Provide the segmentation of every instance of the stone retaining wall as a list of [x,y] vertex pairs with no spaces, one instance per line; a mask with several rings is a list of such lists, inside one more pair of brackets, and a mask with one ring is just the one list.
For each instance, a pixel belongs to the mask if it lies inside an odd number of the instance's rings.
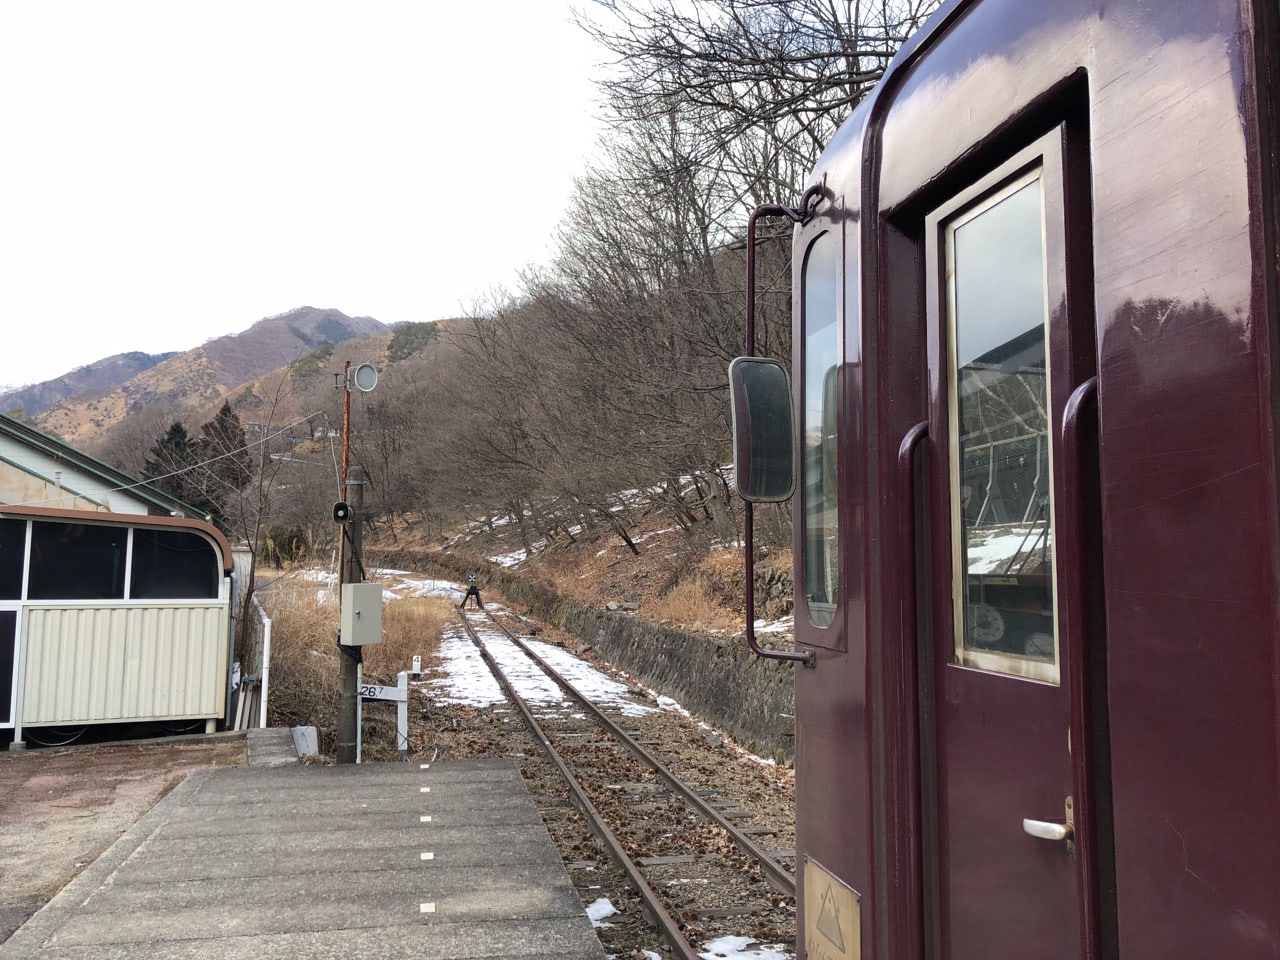
[[[631,615],[600,610],[561,596],[546,586],[505,568],[490,566],[482,580],[510,601],[540,620],[570,633],[653,689],[672,698],[755,753],[789,763],[794,759],[794,688],[791,664],[755,658],[742,639],[712,638],[684,633]],[[449,555],[369,549],[365,556],[382,566],[423,569],[461,581],[477,564]]]

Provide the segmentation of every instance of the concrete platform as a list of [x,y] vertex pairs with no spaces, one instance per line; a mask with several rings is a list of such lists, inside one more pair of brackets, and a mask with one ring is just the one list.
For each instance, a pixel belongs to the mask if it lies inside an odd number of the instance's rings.
[[561,861],[512,762],[487,760],[336,767],[292,766],[206,769],[193,774],[0,947],[1,960],[172,960],[213,957],[223,960],[343,960],[389,956],[447,960],[494,958],[601,960],[605,956]]

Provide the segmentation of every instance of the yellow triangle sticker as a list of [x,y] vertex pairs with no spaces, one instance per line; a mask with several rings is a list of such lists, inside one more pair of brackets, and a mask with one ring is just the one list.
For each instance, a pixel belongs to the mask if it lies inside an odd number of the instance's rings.
[[805,857],[803,869],[802,924],[805,952],[810,960],[862,960],[861,903],[858,893],[812,858]]
[[832,888],[828,885],[821,898],[821,909],[816,924],[816,929],[841,953],[845,952],[844,938],[840,923],[840,909],[836,903]]

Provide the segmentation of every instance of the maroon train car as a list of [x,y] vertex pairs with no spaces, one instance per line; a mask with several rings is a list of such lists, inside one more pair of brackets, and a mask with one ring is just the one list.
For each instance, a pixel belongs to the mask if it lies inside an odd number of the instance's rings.
[[[1280,3],[1268,0],[953,0],[909,44],[824,153],[797,208],[763,207],[754,217],[790,215],[794,226],[794,420],[796,562],[796,698],[801,957],[871,960],[1257,960],[1280,957],[1280,542],[1277,477],[1280,178]],[[741,486],[767,500],[787,497],[770,431],[760,400],[779,386],[737,361],[734,409]]]

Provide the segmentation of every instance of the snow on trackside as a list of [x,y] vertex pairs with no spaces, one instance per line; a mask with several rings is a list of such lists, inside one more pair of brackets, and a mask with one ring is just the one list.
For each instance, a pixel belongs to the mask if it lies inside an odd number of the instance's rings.
[[475,647],[460,626],[448,624],[443,632],[437,656],[443,676],[427,682],[424,686],[435,691],[434,698],[441,703],[484,708],[506,703],[506,699],[500,687]]
[[[614,709],[626,716],[639,716],[659,710],[675,712],[695,722],[700,729],[714,732],[740,761],[775,767],[777,761],[759,756],[740,747],[728,735],[697,718],[674,699],[642,687],[657,702],[657,708],[639,704],[628,698],[629,691],[639,684],[619,682],[564,649],[532,638],[524,638],[524,643],[566,679],[577,690],[600,707]],[[437,656],[441,676],[423,684],[440,703],[486,708],[505,704],[505,696],[475,647],[459,624],[445,626]],[[554,682],[496,627],[477,613],[470,621],[490,654],[499,662],[520,695],[536,708],[570,710],[566,695]],[[461,586],[444,581],[434,581],[443,588],[453,588],[455,600],[463,595]],[[491,601],[486,607],[497,616],[506,610]]]
[[777,766],[777,761],[771,758],[764,758],[750,752],[739,746],[730,736],[699,719],[675,700],[665,695],[659,694],[649,688],[647,692],[656,699],[659,709],[676,713],[696,723],[699,728],[716,734],[730,750],[738,756],[740,760],[751,762],[764,766]]
[[785,950],[781,944],[765,944],[745,937],[727,936],[704,944],[703,951],[697,955],[704,960],[721,960],[725,958],[732,960],[794,960],[795,954]]
[[638,716],[653,712],[653,708],[637,704],[626,698],[629,689],[626,685],[612,679],[572,654],[558,647],[541,641],[526,639],[525,643],[581,693],[598,705],[617,709],[625,716]]
[[[497,628],[477,615],[470,622],[490,653],[508,675],[517,692],[532,705],[561,708],[567,706],[566,694],[552,680]],[[655,709],[627,700],[628,686],[610,678],[586,662],[556,646],[526,637],[523,641],[576,689],[599,706],[617,710],[626,716],[637,716],[651,712]],[[490,603],[488,608],[496,614],[503,609]],[[441,665],[447,674],[452,672],[452,666],[446,663]],[[442,642],[441,657],[446,653]]]
[[[505,697],[479,653],[460,625],[450,623],[444,629],[436,658],[442,675],[422,685],[434,691],[433,696],[441,703],[485,708],[505,704]],[[521,697],[535,707],[563,709],[568,707],[566,695],[551,679],[496,627],[480,616],[474,616],[470,622],[488,651],[500,665]],[[526,643],[580,692],[601,706],[614,708],[629,716],[641,715],[654,709],[627,700],[628,686],[611,679],[585,662],[560,648],[528,638]],[[460,586],[443,581],[437,583],[456,590],[455,599],[464,593]],[[490,603],[489,609],[496,613],[501,609]]]
[[606,918],[620,913],[608,898],[601,897],[585,907],[587,916],[591,920],[593,927],[609,927],[613,925],[602,921]]

